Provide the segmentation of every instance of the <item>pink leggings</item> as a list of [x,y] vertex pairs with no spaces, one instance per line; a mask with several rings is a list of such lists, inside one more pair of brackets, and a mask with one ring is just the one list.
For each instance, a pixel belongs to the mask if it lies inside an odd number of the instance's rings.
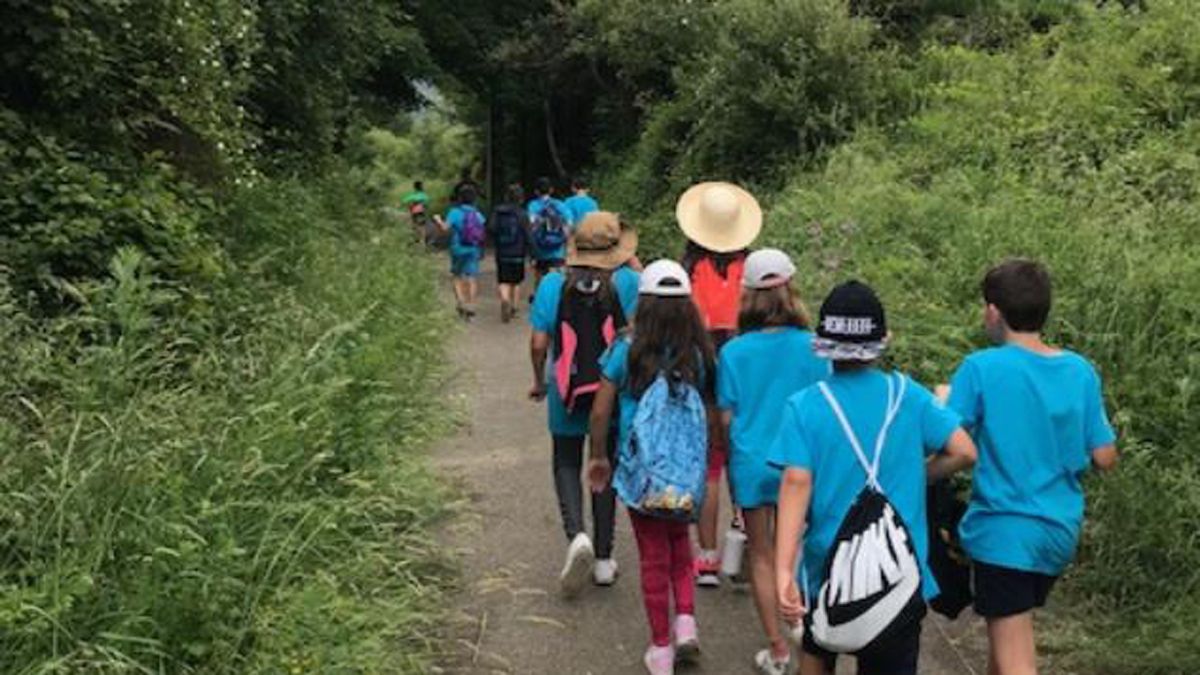
[[676,614],[694,614],[694,584],[689,523],[645,516],[630,510],[630,516],[639,551],[641,582],[644,603],[651,630],[652,643],[657,646],[671,645],[670,610],[670,594],[674,593]]

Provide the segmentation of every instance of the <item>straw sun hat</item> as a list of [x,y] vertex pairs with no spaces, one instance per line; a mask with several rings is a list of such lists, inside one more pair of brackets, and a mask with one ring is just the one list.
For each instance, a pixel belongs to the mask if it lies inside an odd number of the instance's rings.
[[611,212],[598,211],[587,214],[579,224],[569,244],[566,265],[574,267],[585,267],[612,270],[628,262],[636,254],[638,239],[636,230],[622,221],[618,215]]
[[681,229],[687,238],[706,249],[718,253],[727,253],[741,250],[750,246],[760,233],[762,225],[762,211],[756,200],[749,192],[734,184],[721,182],[706,182],[692,186],[680,198],[676,207],[676,217]]

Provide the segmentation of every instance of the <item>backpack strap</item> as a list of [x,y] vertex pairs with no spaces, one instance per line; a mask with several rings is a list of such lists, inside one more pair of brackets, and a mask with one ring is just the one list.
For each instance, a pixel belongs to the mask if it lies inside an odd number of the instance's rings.
[[867,476],[867,484],[880,493],[884,492],[878,480],[878,475],[882,452],[890,428],[898,412],[906,390],[907,380],[901,375],[897,374],[895,378],[886,376],[888,396],[884,419],[875,443],[873,460],[869,461],[856,434],[849,422],[842,407],[826,382],[822,381],[818,385],[842,427],[845,434]]

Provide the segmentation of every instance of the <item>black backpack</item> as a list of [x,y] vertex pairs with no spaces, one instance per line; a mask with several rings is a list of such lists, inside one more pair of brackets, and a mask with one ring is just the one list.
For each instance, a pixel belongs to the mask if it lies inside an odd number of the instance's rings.
[[626,325],[626,318],[610,281],[608,271],[573,269],[568,271],[558,307],[555,340],[556,359],[552,365],[559,394],[568,412],[590,409],[595,393],[600,388],[601,374],[600,359]]
[[521,261],[526,257],[527,245],[527,233],[525,219],[521,210],[517,207],[505,205],[497,208],[493,216],[494,240],[497,259],[508,261]]
[[967,504],[959,495],[954,484],[950,479],[942,479],[928,486],[926,491],[929,538],[929,563],[930,569],[940,588],[939,595],[930,601],[930,607],[935,611],[953,620],[973,601],[970,560],[962,546],[958,531],[958,527],[967,509]]
[[888,400],[884,420],[877,439],[873,461],[869,461],[844,412],[826,382],[818,385],[840,423],[853,450],[867,474],[867,481],[840,525],[824,565],[825,579],[816,597],[809,602],[808,628],[816,644],[831,652],[854,654],[885,643],[923,617],[925,611],[920,568],[911,532],[884,493],[878,481],[879,462],[888,431],[903,401],[907,380],[902,376],[887,378]]

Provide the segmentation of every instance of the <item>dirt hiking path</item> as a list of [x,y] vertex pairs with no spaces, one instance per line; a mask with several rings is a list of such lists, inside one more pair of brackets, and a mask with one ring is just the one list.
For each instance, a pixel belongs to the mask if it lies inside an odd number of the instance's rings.
[[[432,450],[436,468],[463,488],[471,502],[444,535],[464,571],[447,653],[437,672],[478,675],[521,674],[608,675],[644,673],[641,659],[649,637],[640,598],[635,546],[626,512],[618,510],[616,557],[622,574],[614,588],[590,588],[577,600],[565,601],[557,595],[557,578],[566,548],[552,483],[550,439],[546,427],[544,406],[526,401],[531,375],[528,357],[527,307],[511,324],[501,324],[490,258],[481,276],[480,314],[455,337],[450,356],[457,372],[452,388],[468,415],[461,431]],[[764,643],[749,593],[726,585],[719,589],[697,589],[697,613],[703,652],[699,665],[679,669],[677,673],[753,673],[752,658]],[[970,675],[986,673],[986,659],[980,659],[978,623],[973,618],[953,624],[931,617],[925,624],[921,672],[930,675]],[[839,673],[853,673],[851,659],[841,659]],[[725,507],[721,519],[728,522],[729,507]]]

